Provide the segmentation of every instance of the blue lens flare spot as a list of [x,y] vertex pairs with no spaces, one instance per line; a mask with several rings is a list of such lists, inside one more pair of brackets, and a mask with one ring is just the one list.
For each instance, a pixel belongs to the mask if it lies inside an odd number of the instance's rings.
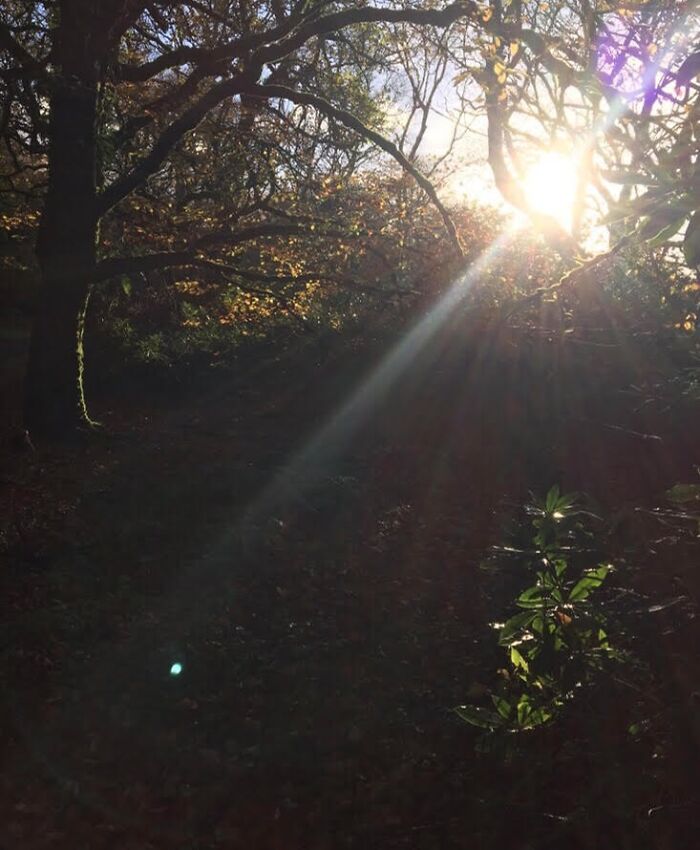
[[170,675],[174,677],[178,676],[183,672],[183,666],[180,662],[176,662],[171,665],[170,670]]

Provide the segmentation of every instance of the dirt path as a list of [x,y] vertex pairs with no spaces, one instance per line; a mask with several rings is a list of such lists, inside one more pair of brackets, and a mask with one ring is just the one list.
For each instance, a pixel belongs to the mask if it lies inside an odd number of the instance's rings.
[[[66,456],[57,474],[65,481],[66,535],[36,564],[6,576],[3,679],[11,696],[4,718],[13,728],[0,804],[0,841],[8,848],[213,848],[340,848],[544,847],[554,831],[515,768],[474,759],[472,734],[449,713],[497,662],[487,629],[492,604],[477,566],[483,552],[499,533],[510,504],[557,481],[567,488],[586,489],[611,505],[652,495],[677,481],[693,449],[669,422],[633,413],[620,393],[631,372],[601,373],[599,354],[559,358],[494,334],[476,340],[456,327],[425,347],[396,381],[365,409],[368,370],[348,360],[301,372],[297,362],[204,394],[196,403],[142,425],[116,444]],[[662,424],[662,441],[638,436]],[[628,432],[605,428],[621,421]]]

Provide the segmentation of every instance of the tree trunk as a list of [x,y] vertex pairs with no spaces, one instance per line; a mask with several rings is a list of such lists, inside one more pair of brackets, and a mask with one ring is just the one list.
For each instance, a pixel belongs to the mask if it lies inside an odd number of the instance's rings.
[[37,255],[41,272],[41,284],[36,315],[32,332],[25,388],[25,424],[29,431],[57,435],[91,423],[86,408],[83,387],[83,337],[85,313],[95,270],[98,223],[96,212],[97,96],[97,65],[88,54],[89,39],[80,26],[85,23],[65,13],[56,41],[59,76],[50,97],[49,142],[49,183],[37,241]]
[[[30,433],[59,436],[79,428],[92,425],[87,410],[84,394],[84,365],[83,338],[84,320],[89,291],[89,283],[77,273],[68,281],[59,273],[54,273],[48,264],[43,270],[41,299],[33,324],[25,384],[24,421]],[[48,261],[57,265],[62,262],[59,254],[51,254]]]

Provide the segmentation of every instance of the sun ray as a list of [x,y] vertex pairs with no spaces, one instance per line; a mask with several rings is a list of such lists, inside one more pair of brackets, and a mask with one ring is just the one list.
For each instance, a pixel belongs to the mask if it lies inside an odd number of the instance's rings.
[[238,558],[253,550],[265,521],[279,510],[298,502],[329,475],[352,445],[353,438],[378,410],[380,404],[401,377],[414,368],[468,294],[476,280],[485,273],[512,240],[518,225],[514,224],[490,244],[452,284],[447,291],[437,302],[405,335],[316,433],[294,453],[242,513],[230,523],[204,554],[179,573],[166,600],[172,616],[187,621],[190,608],[190,585],[216,583]]

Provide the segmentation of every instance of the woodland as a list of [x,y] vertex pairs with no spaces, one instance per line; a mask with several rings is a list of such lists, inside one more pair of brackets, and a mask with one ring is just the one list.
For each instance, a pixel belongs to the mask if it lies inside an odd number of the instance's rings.
[[697,846],[700,746],[700,2],[691,0],[5,0],[0,6],[0,834],[0,850],[342,850],[553,850],[689,850]]

